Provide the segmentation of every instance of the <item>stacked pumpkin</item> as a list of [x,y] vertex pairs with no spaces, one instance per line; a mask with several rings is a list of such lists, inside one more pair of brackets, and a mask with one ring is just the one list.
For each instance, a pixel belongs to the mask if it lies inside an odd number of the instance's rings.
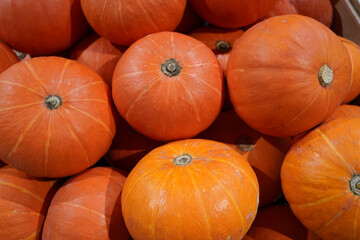
[[[0,224],[0,239],[227,239],[357,239],[360,235],[360,165],[358,159],[360,112],[359,107],[340,104],[352,102],[360,92],[360,49],[354,42],[336,35],[329,28],[332,18],[332,6],[329,0],[282,0],[234,1],[212,0],[146,1],[44,0],[33,4],[23,0],[15,2],[0,2],[0,38],[4,43],[0,42],[0,159],[9,165],[0,169],[0,213],[4,221]],[[19,52],[27,54],[25,59],[18,59]]]

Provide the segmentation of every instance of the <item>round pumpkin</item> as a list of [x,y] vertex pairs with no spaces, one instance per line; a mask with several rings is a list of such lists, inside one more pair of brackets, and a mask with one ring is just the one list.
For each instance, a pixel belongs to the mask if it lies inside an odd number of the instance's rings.
[[89,240],[94,239],[130,240],[130,236],[125,226],[121,210],[121,205],[120,198],[124,183],[126,179],[126,174],[108,167],[96,167],[85,171],[69,179],[56,193],[50,205],[44,225],[42,236],[42,240],[52,240],[85,239]]
[[89,68],[72,60],[56,57],[39,57],[30,59],[24,62],[20,62],[12,66],[0,75],[0,91],[2,92],[0,100],[0,159],[12,166],[33,176],[48,177],[60,177],[69,176],[81,172],[95,163],[106,153],[110,146],[115,133],[115,123],[109,88],[99,75]]
[[323,124],[309,133],[297,142],[290,150],[286,156],[281,171],[281,177],[284,194],[293,212],[306,228],[313,232],[323,239],[358,239],[360,235],[360,229],[359,225],[360,219],[360,165],[358,160],[360,155],[358,150],[360,146],[360,118],[341,118]]
[[121,115],[135,130],[152,139],[160,141],[167,141],[193,137],[208,127],[215,119],[220,112],[223,100],[223,76],[217,59],[213,52],[203,43],[193,38],[180,33],[172,32],[162,32],[149,35],[139,40],[127,49],[117,64],[114,74],[112,85],[112,96],[117,109]]
[[0,168],[0,239],[13,240],[25,239],[34,240],[41,239],[41,233],[47,210],[51,200],[59,186],[60,182],[32,177],[11,167],[8,166]]
[[236,28],[244,26],[249,25],[258,21],[265,15],[274,4],[276,0],[254,0],[250,1],[246,0],[226,0],[228,1],[220,0],[189,0],[189,2],[197,13],[204,19],[208,22],[216,26],[224,28]]
[[18,62],[19,62],[19,60],[15,53],[4,43],[0,41],[0,74],[12,65]]
[[247,233],[247,238],[243,239],[264,240],[314,240],[319,239],[316,235],[308,231],[294,215],[288,205],[273,205],[259,210],[255,219],[250,229]]
[[271,8],[266,15],[265,18],[269,18],[274,16],[292,14],[298,14],[306,16],[313,18],[327,26],[330,27],[332,22],[333,14],[333,9],[332,4],[330,0],[276,0],[275,4]]
[[180,22],[174,31],[177,32],[183,33],[187,33],[197,28],[205,25],[205,21],[194,11],[190,4],[186,4],[185,10],[182,18]]
[[358,45],[351,41],[347,39],[340,37],[349,54],[351,60],[352,68],[352,74],[351,78],[350,89],[343,102],[348,103],[355,99],[359,94],[360,92],[360,48]]
[[256,176],[248,162],[243,157],[230,147],[225,144],[209,140],[193,139],[175,141],[156,148],[144,157],[131,172],[126,180],[121,198],[123,214],[126,226],[134,240],[163,239],[241,239],[249,229],[257,212],[258,202],[258,184]]
[[83,36],[89,28],[80,6],[80,0],[41,0],[35,1],[20,0],[16,1],[0,1],[0,38],[16,50],[33,55],[49,55],[63,50],[71,46]]
[[250,128],[239,118],[234,110],[231,110],[222,112],[210,127],[198,135],[196,138],[213,140],[224,143],[231,147],[246,159],[250,163],[257,177],[259,183],[260,199],[259,206],[261,207],[273,202],[282,195],[280,176],[280,169],[285,155],[292,145],[291,138],[278,138],[264,135]]
[[330,30],[326,26],[311,18],[299,15],[286,15],[270,18],[254,26],[245,32],[238,41],[229,59],[227,80],[231,101],[237,113],[249,126],[262,133],[275,136],[294,136],[306,131],[325,121],[339,106],[348,92],[351,78],[351,63],[349,55],[339,38]]
[[76,60],[80,63],[85,65],[89,67],[98,73],[111,88],[113,73],[117,63],[125,49],[117,46],[113,44],[108,40],[100,37],[94,33],[87,36],[72,49],[71,53],[70,58]]
[[137,40],[149,34],[164,31],[173,31],[179,24],[183,16],[186,4],[186,0],[171,1],[161,0],[144,1],[122,0],[109,0],[105,1],[91,0],[81,0],[81,5],[87,20],[95,31],[102,37],[107,39],[114,43],[121,45],[128,46]]

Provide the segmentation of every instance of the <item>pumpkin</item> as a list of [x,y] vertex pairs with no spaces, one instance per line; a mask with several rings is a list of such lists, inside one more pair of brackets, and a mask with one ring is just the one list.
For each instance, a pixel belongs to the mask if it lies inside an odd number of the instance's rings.
[[188,34],[190,36],[202,42],[207,46],[214,52],[217,57],[222,68],[226,78],[228,60],[231,53],[232,48],[234,45],[235,40],[242,36],[244,31],[240,29],[224,29],[210,26],[206,26],[201,28],[196,29]]
[[360,132],[360,118],[341,118],[323,124],[309,133],[297,142],[289,151],[284,160],[281,171],[282,188],[285,196],[294,214],[302,223],[307,228],[323,239],[359,239],[360,233],[359,220],[360,204],[359,206],[360,194],[360,166],[359,162]]
[[81,5],[87,20],[95,31],[102,37],[107,39],[114,43],[121,45],[128,46],[135,42],[137,40],[149,34],[164,31],[173,31],[179,24],[184,13],[186,4],[186,0],[171,1],[161,0],[144,1],[120,0],[110,0],[106,1],[90,0],[81,0]]
[[351,41],[347,39],[340,37],[344,45],[348,51],[351,60],[352,68],[352,74],[351,78],[350,89],[343,102],[348,103],[355,99],[359,94],[360,92],[360,48],[358,45]]
[[189,0],[189,2],[197,13],[204,19],[208,22],[218,27],[227,28],[236,28],[244,26],[249,25],[258,21],[265,15],[274,4],[276,0],[258,0],[254,1],[242,0],[226,0],[228,1],[220,0]]
[[18,59],[18,60],[23,61],[25,61],[31,58],[31,56],[32,55],[28,54],[15,50],[16,49],[12,49],[13,51],[16,55]]
[[187,33],[197,28],[205,25],[205,21],[199,16],[196,13],[193,9],[190,4],[186,4],[186,6],[184,12],[184,13],[180,22],[174,31],[176,32],[183,33]]
[[63,50],[71,46],[83,36],[89,28],[80,6],[80,0],[41,0],[35,1],[19,0],[17,1],[0,1],[0,32],[0,38],[16,50],[33,55],[49,55]]
[[125,226],[121,211],[121,205],[120,198],[124,183],[126,179],[126,174],[117,170],[106,167],[96,167],[87,170],[71,178],[58,190],[53,199],[49,208],[45,222],[42,237],[43,240],[50,240],[55,239],[59,240],[78,239],[101,239],[126,240],[131,238]]
[[10,48],[4,43],[0,41],[0,74],[12,65],[18,62],[19,60],[14,52],[12,52],[11,48]]
[[313,18],[327,26],[330,27],[332,22],[333,14],[333,9],[332,4],[330,0],[276,0],[275,4],[271,8],[266,15],[265,18],[269,18],[274,16],[290,14],[298,14],[307,16]]
[[59,186],[60,182],[32,177],[11,167],[8,166],[0,168],[0,238],[3,239],[10,240],[27,239],[36,240],[41,239],[41,232],[48,207],[52,198]]
[[112,84],[112,94],[114,102],[120,114],[135,130],[152,139],[160,141],[168,141],[193,137],[208,127],[215,119],[220,112],[223,100],[223,76],[217,59],[213,52],[203,43],[193,38],[180,33],[172,32],[161,32],[146,36],[129,47],[121,57],[115,69]]
[[250,229],[247,234],[247,238],[243,239],[266,240],[312,240],[319,239],[316,235],[308,231],[294,215],[288,205],[273,205],[259,210],[257,215]]
[[344,104],[342,104],[335,112],[327,121],[330,121],[342,118],[360,118],[360,106]]
[[275,136],[294,136],[306,131],[325,121],[340,105],[348,91],[351,77],[351,64],[349,56],[340,39],[330,30],[326,26],[311,18],[299,15],[286,15],[270,18],[254,26],[245,32],[238,41],[229,59],[227,80],[231,101],[237,113],[249,126],[262,133]]
[[98,73],[111,88],[111,85],[113,74],[116,65],[125,49],[117,46],[113,44],[108,40],[100,37],[94,33],[87,36],[72,49],[71,53],[70,58],[76,60],[80,63],[85,65],[89,67]]
[[111,146],[108,152],[106,153],[105,158],[110,165],[117,168],[125,170],[126,172],[130,172],[141,159],[149,152],[155,148],[160,146],[164,144],[163,142],[153,140],[139,133],[132,128],[120,115],[117,119],[117,123],[116,127],[117,131]]
[[239,118],[234,110],[229,110],[221,113],[211,126],[196,137],[196,138],[213,140],[224,143],[231,147],[246,159],[250,164],[256,174],[259,183],[260,199],[259,206],[263,206],[273,202],[281,196],[282,192],[280,178],[280,169],[285,155],[291,146],[291,138],[278,138],[264,135],[250,128]]
[[255,174],[246,159],[226,144],[208,140],[194,139],[188,139],[168,143],[153,150],[144,157],[140,161],[130,173],[125,183],[121,198],[122,210],[126,226],[134,240],[163,239],[240,239],[245,235],[257,213],[258,199],[258,183]]
[[74,61],[58,57],[39,57],[30,59],[24,62],[20,62],[12,66],[0,75],[0,89],[2,93],[0,99],[0,159],[12,166],[33,176],[48,177],[60,177],[69,176],[81,172],[95,163],[106,153],[110,146],[115,133],[115,123],[109,88],[99,75],[87,67]]

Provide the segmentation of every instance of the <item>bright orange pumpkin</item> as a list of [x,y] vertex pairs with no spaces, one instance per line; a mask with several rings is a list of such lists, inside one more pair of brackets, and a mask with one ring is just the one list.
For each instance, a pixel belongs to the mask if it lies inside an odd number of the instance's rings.
[[41,233],[47,210],[51,200],[59,186],[60,182],[32,177],[9,166],[0,168],[0,239],[13,240],[25,239],[34,240],[41,239]]
[[215,119],[220,112],[223,100],[223,88],[224,82],[221,68],[215,55],[206,45],[199,41],[186,35],[174,32],[162,32],[149,35],[141,39],[129,47],[120,59],[115,70],[112,85],[112,96],[117,109],[121,115],[135,130],[148,137],[160,141],[167,141],[193,137],[208,127]]
[[163,0],[142,1],[124,0],[109,0],[105,1],[91,0],[81,0],[81,5],[87,20],[95,31],[102,37],[107,39],[114,43],[121,45],[128,46],[135,42],[137,40],[149,34],[164,31],[173,31],[179,24],[184,13],[186,4],[186,0],[171,1]]
[[19,62],[19,60],[15,53],[4,43],[0,41],[0,74],[12,65],[18,62]]
[[113,44],[108,40],[100,37],[94,33],[87,36],[72,49],[71,52],[70,58],[76,60],[81,63],[89,67],[98,73],[111,88],[113,73],[117,63],[125,49],[120,47]]
[[327,122],[310,132],[296,143],[290,150],[286,156],[281,171],[281,177],[284,194],[294,214],[302,223],[307,228],[323,239],[359,239],[360,235],[360,164],[359,160],[360,156],[359,152],[360,144],[360,118],[341,118]]
[[360,118],[360,106],[344,104],[342,104],[335,112],[327,121],[330,121],[342,118]]
[[332,22],[333,14],[333,9],[332,4],[330,0],[276,0],[276,1],[272,8],[268,12],[264,18],[269,18],[274,16],[290,14],[298,14],[306,16],[313,18],[327,26],[330,27]]
[[55,53],[63,50],[71,46],[77,41],[88,31],[89,27],[80,6],[80,0],[40,0],[34,1],[19,0],[15,1],[0,1],[0,38],[16,50],[33,55],[46,55]]
[[234,150],[225,144],[209,140],[187,139],[188,140],[175,141],[154,149],[142,159],[130,173],[125,183],[121,198],[123,214],[126,226],[134,240],[142,240],[155,239],[159,240],[198,239],[241,239],[250,227],[257,212],[258,200],[258,185],[256,176],[248,162]]
[[271,18],[259,23],[246,31],[238,41],[229,58],[227,80],[231,101],[237,113],[249,126],[262,133],[275,136],[294,136],[306,131],[323,122],[334,113],[345,97],[349,88],[351,77],[351,61],[346,49],[339,38],[328,28],[314,19],[299,15],[285,15]]
[[221,113],[211,126],[203,132],[198,135],[196,138],[213,140],[227,144],[244,157],[250,164],[256,174],[259,183],[260,197],[259,207],[263,206],[273,202],[281,196],[282,192],[280,178],[280,171],[282,163],[286,153],[292,145],[291,138],[278,138],[264,135],[250,128],[239,118],[234,110],[230,110]]
[[0,159],[12,166],[31,175],[45,177],[62,177],[72,175],[80,172],[91,166],[101,158],[109,148],[115,133],[115,123],[109,88],[99,75],[89,68],[72,60],[56,57],[39,57],[15,64],[0,75],[0,91],[2,92],[0,100]]
[[42,236],[42,240],[54,240],[84,239],[88,240],[95,239],[129,240],[130,236],[125,226],[121,210],[121,205],[120,198],[124,183],[126,179],[126,174],[107,167],[96,167],[87,170],[69,179],[56,193],[50,205],[44,225]]

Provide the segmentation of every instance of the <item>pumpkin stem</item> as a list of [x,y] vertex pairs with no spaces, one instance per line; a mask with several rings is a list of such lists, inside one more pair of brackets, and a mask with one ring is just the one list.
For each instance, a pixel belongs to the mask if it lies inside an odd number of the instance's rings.
[[182,67],[180,66],[179,62],[178,62],[171,58],[172,59],[167,60],[161,65],[161,69],[163,73],[167,76],[171,77],[176,76],[180,73]]
[[333,77],[333,71],[330,67],[325,64],[319,69],[318,75],[318,79],[319,79],[321,85],[325,87],[330,87],[328,86],[332,85]]
[[236,141],[236,145],[240,150],[244,152],[248,152],[254,149],[254,145],[255,145],[252,139],[246,135],[241,135]]
[[25,58],[26,56],[26,54],[22,52],[15,50],[14,51],[19,60],[21,60]]
[[190,163],[192,159],[192,157],[191,156],[187,154],[182,154],[184,155],[181,155],[177,157],[174,159],[174,163],[179,166],[184,166]]
[[231,50],[231,45],[230,43],[225,41],[220,40],[215,43],[216,49],[220,51],[225,53]]
[[359,195],[360,195],[360,175],[354,175],[352,179],[351,179],[349,183],[350,183],[350,187],[351,191],[353,191],[354,194]]
[[45,100],[45,106],[49,109],[51,110],[56,109],[60,107],[62,103],[62,101],[60,97],[56,95],[49,95]]

